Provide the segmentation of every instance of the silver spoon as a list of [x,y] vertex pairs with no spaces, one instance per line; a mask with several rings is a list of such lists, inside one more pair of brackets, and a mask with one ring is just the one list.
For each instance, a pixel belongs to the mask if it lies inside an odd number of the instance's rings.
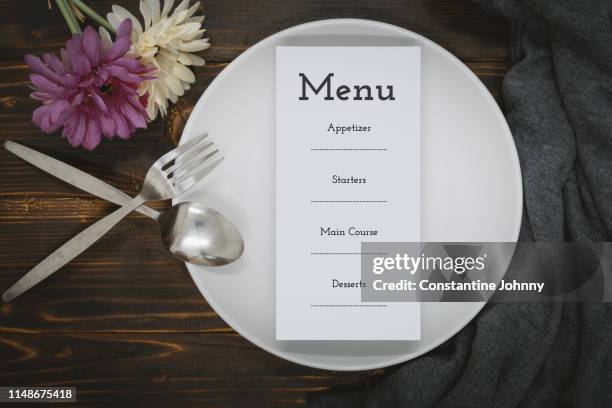
[[166,247],[176,258],[193,264],[209,266],[219,266],[228,264],[240,258],[244,249],[243,239],[239,231],[224,215],[213,209],[197,203],[185,202],[173,206],[161,214],[157,220],[160,224],[162,239]]
[[[198,203],[184,202],[173,206],[164,212],[160,212],[145,206],[138,207],[137,211],[159,222],[163,242],[171,254],[182,261],[205,266],[219,266],[228,264],[240,258],[244,249],[243,239],[237,228],[222,214],[215,210]],[[98,197],[119,205],[129,202],[132,198],[118,189],[91,175],[49,156],[12,141],[7,141],[3,144],[7,150],[26,161],[46,172],[78,188]]]

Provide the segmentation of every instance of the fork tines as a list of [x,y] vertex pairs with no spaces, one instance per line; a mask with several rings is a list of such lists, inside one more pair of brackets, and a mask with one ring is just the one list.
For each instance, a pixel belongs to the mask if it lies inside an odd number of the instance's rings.
[[201,137],[192,139],[163,156],[160,160],[163,163],[161,168],[164,173],[173,186],[182,190],[188,189],[208,174],[224,160],[224,157],[219,158],[211,163],[211,159],[219,152],[219,149],[209,150],[213,145],[213,142],[207,140],[208,134],[206,134]]

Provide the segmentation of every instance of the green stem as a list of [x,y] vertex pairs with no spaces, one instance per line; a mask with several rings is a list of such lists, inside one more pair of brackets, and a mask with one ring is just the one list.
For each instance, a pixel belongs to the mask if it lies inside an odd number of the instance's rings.
[[66,7],[73,23],[77,28],[78,32],[80,33],[82,32],[81,25],[79,21],[74,13],[74,10],[67,0],[62,0]]
[[80,27],[77,21],[65,0],[55,0],[57,6],[65,20],[72,34],[82,33]]
[[109,22],[95,11],[87,5],[81,0],[68,0],[77,7],[86,15],[107,29],[110,33],[117,33],[113,26],[111,26]]

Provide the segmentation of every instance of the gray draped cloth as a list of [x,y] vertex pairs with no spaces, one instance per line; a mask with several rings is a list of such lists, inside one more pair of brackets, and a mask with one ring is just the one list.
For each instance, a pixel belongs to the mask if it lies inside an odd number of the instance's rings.
[[[514,136],[522,167],[525,200],[521,240],[554,241],[612,241],[612,0],[479,0],[486,10],[506,16],[511,22],[512,66],[504,81],[503,92],[506,116]],[[309,395],[308,402],[310,407],[522,407],[612,407],[612,306],[606,303],[508,304],[488,304],[475,320],[445,344],[417,359],[392,368],[380,380]]]

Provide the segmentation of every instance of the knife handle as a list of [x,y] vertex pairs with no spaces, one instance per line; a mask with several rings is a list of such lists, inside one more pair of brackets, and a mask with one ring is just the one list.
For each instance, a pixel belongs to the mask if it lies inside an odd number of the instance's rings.
[[[6,149],[18,157],[53,176],[86,192],[103,199],[121,206],[127,204],[132,198],[120,190],[91,175],[65,163],[18,143],[11,141],[5,141],[4,146]],[[160,212],[145,206],[140,206],[137,211],[149,217],[158,220]]]

